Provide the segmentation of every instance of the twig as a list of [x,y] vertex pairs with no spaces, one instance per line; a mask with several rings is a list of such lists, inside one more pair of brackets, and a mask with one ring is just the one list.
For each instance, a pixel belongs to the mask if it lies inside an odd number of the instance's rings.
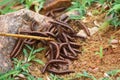
[[27,35],[17,34],[5,33],[0,33],[0,36],[6,36],[10,37],[23,38],[30,39],[43,40],[53,40],[55,39],[43,37],[35,36]]

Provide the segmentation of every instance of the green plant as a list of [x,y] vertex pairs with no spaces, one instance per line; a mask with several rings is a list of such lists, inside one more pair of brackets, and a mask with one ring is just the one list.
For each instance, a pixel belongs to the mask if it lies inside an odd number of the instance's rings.
[[115,69],[117,70],[112,70],[107,72],[108,75],[110,76],[114,76],[118,74],[119,72],[120,74],[120,69]]
[[2,0],[1,2],[0,0],[0,5],[2,8],[0,10],[0,14],[4,14],[15,11],[17,10],[12,9],[12,5],[13,7],[17,2],[18,1],[8,0]]
[[30,8],[34,3],[34,10],[37,12],[39,12],[42,8],[45,2],[45,0],[3,0],[1,1],[0,2],[0,6],[2,6],[4,7],[0,9],[0,14],[6,14],[7,13],[16,11],[17,10],[11,8],[15,5],[15,4],[19,2],[20,3],[26,7],[27,9],[31,9]]
[[50,80],[64,80],[64,79],[52,74],[50,74],[49,78],[50,76]]
[[[45,64],[39,59],[34,58],[36,57],[35,53],[37,53],[45,49],[46,48],[42,48],[34,49],[34,47],[29,47],[31,46],[26,45],[27,48],[26,50],[24,47],[23,52],[25,56],[25,62],[35,61],[36,62],[43,65]],[[28,50],[27,49],[31,50],[30,51],[28,56]]]
[[10,71],[5,74],[0,74],[0,80],[14,80],[14,78],[11,78],[11,74],[12,75],[20,72],[16,70],[12,70]]
[[97,0],[73,0],[72,2],[72,6],[68,8],[68,11],[78,11],[80,15],[79,16],[77,15],[70,15],[70,19],[81,19],[85,16],[87,8],[93,4],[91,3],[93,3]]
[[24,6],[28,9],[30,9],[30,8],[34,3],[34,8],[36,12],[39,12],[42,8],[45,2],[45,0],[19,0],[20,3],[26,5]]
[[[16,58],[12,59],[14,60],[14,66],[15,64],[14,69],[11,70],[4,74],[1,74],[0,76],[0,80],[6,80],[8,78],[12,79],[13,80],[14,80],[14,78],[20,74],[27,73],[28,74],[29,73],[28,68],[30,65],[29,63],[24,63],[24,61],[18,60]],[[12,78],[11,76],[12,74]]]
[[94,16],[99,15],[101,13],[97,10],[93,10],[92,13]]
[[29,75],[28,73],[27,80],[44,80],[41,78],[37,78],[33,76],[30,74]]
[[[110,24],[114,26],[115,26],[116,29],[119,25],[120,27],[120,0],[113,0],[115,1],[111,0],[96,0],[96,2],[100,3],[102,5],[100,13],[101,12],[107,12],[107,16],[111,17],[107,20],[109,23]],[[110,8],[111,9],[107,10],[104,9],[106,6]]]
[[114,76],[116,76],[119,72],[120,74],[120,70],[118,69],[119,70],[115,69],[117,70],[112,70],[105,73],[109,76],[107,76],[99,79],[100,80],[119,80],[120,78],[120,77],[115,78]]
[[39,4],[40,5],[37,5],[34,7],[36,12],[38,12],[42,9],[45,2],[45,0],[38,0]]
[[82,78],[80,77],[89,78],[92,80],[98,80],[96,78],[85,71],[82,72],[84,73],[77,73],[76,78]]
[[34,61],[40,64],[44,65],[44,63],[40,60],[35,58],[35,53],[37,53],[43,50],[45,48],[34,49],[34,47],[31,47],[27,45],[26,46],[30,51],[29,55],[28,52],[28,50],[24,48],[23,51],[24,54],[26,59],[24,60],[19,60],[15,58],[13,58],[14,66],[14,68],[6,73],[4,74],[0,74],[0,80],[16,80],[14,79],[17,75],[18,77],[20,73],[21,74],[25,76],[27,80],[44,80],[41,78],[36,78],[30,74],[28,69],[31,64],[31,63],[28,62]]
[[96,0],[82,0],[82,2],[85,6],[89,6],[88,7],[92,5]]
[[[24,63],[24,61],[16,59],[17,58],[12,59],[14,60],[14,65],[15,65],[14,69],[17,70],[19,70],[21,73],[21,71],[29,73],[27,72],[29,72],[28,69],[28,67],[32,64],[28,63]],[[13,74],[16,75],[18,74]]]
[[119,25],[120,27],[120,0],[115,0],[113,4],[112,5],[111,9],[109,10],[107,15],[112,17],[110,20],[110,25],[111,23],[114,27],[115,26],[116,29]]
[[68,8],[68,11],[78,11],[80,15],[81,16],[71,15],[70,14],[70,19],[80,19],[85,15],[86,11],[86,7],[83,5],[81,5],[83,4],[78,1],[74,1],[76,2],[72,2],[72,6]]
[[101,78],[98,80],[112,80],[108,77],[104,77],[106,78]]
[[30,8],[32,5],[34,1],[35,0],[25,0],[25,6],[27,9],[31,9]]
[[120,80],[120,77],[117,77],[117,80]]
[[97,54],[98,54],[102,60],[103,56],[103,47],[101,45],[100,48],[99,52],[94,53]]

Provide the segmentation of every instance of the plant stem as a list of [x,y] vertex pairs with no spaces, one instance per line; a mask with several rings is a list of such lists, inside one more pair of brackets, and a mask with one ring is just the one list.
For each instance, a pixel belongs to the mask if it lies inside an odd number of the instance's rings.
[[0,33],[0,36],[6,36],[10,37],[23,38],[31,39],[42,40],[53,40],[55,39],[43,37],[35,36],[26,35],[18,34],[5,33]]

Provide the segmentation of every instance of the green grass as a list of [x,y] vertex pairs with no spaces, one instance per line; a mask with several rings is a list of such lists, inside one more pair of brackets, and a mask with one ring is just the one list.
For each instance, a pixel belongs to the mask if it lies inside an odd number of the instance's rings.
[[27,9],[31,9],[29,8],[34,4],[32,3],[36,3],[35,7],[34,5],[34,10],[37,12],[39,12],[42,8],[44,4],[45,0],[19,0],[20,3],[24,5]]
[[25,48],[24,47],[23,51],[25,58],[24,60],[18,60],[17,58],[13,58],[14,66],[14,68],[6,73],[4,74],[0,74],[0,80],[15,80],[15,78],[21,74],[25,76],[27,80],[44,80],[41,78],[37,78],[33,76],[29,73],[29,69],[28,71],[29,66],[31,66],[32,62],[31,64],[32,61],[36,62],[41,65],[44,65],[44,62],[39,59],[36,58],[35,54],[41,52],[43,49],[44,51],[44,48],[40,48],[36,49],[33,47],[29,47],[31,46],[26,45],[27,49]]
[[104,58],[103,57],[103,47],[101,45],[98,53],[97,51],[95,54],[99,55],[100,59]]
[[111,70],[107,72],[106,71],[107,76],[99,79],[100,80],[120,80],[120,77],[116,77],[117,74],[120,73],[120,70],[118,69],[113,69],[115,70]]
[[[4,8],[0,9],[0,14],[4,14],[16,11],[17,10],[11,8],[14,6],[14,5],[19,3],[25,7],[23,8],[31,9],[29,8],[34,4],[34,7],[35,12],[37,12],[37,13],[42,9],[45,2],[45,0],[3,0],[1,1],[0,2],[0,6],[4,6],[2,7]],[[35,5],[34,3],[35,3],[36,3]]]
[[86,71],[83,71],[83,73],[77,73],[76,78],[88,78],[92,80],[97,80],[94,76],[90,74]]
[[100,63],[103,64],[103,48],[104,47],[100,46],[99,52],[94,53],[97,55],[99,55],[100,59]]
[[[90,6],[94,3],[98,3],[102,5],[100,13],[105,12],[107,13],[106,16],[110,16],[112,17],[107,20],[108,22],[109,20],[109,24],[114,26],[115,28],[115,29],[120,26],[120,0],[116,0],[113,2],[112,3],[113,0],[73,0],[72,5],[72,6],[68,8],[68,11],[77,11],[81,14],[79,16],[73,15],[70,16],[70,19],[74,19],[75,20],[79,19],[83,19],[86,14],[87,10],[87,8],[88,10]],[[108,10],[105,10],[104,7],[107,6],[111,9]]]
[[119,72],[120,74],[120,70],[115,69],[115,70],[108,71],[107,74],[110,76],[114,76],[118,74]]
[[60,77],[52,74],[51,73],[49,77],[50,79],[51,80],[64,80],[64,78],[60,78]]
[[111,9],[109,10],[107,15],[112,17],[110,20],[110,24],[114,26],[115,26],[116,29],[119,25],[120,28],[120,0],[115,0],[115,1],[112,5]]
[[87,8],[96,0],[73,0],[72,5],[72,6],[68,8],[68,11],[78,11],[80,15],[78,16],[74,15],[70,15],[70,19],[76,19],[74,20],[79,19],[81,19],[85,16]]
[[[27,49],[24,48],[23,51],[25,58],[25,62],[35,61],[36,62],[42,65],[44,65],[44,63],[39,59],[34,58],[36,57],[35,53],[37,53],[45,49],[46,48],[42,48],[34,49],[34,47],[31,48],[30,46],[26,45]],[[29,54],[28,51],[28,50],[30,50]]]
[[10,0],[3,0],[1,1],[0,2],[0,6],[4,6],[4,8],[2,9],[0,9],[0,14],[4,14],[16,11],[17,10],[12,9],[11,7],[15,5],[17,2],[18,1]]
[[[103,12],[105,11],[107,13],[106,16],[111,17],[106,21],[109,21],[109,24],[114,26],[115,28],[115,29],[120,26],[120,0],[114,0],[114,3],[113,0],[98,0],[96,1],[102,5],[102,8],[100,8],[104,11]],[[104,10],[104,7],[107,6],[111,9],[107,10]]]

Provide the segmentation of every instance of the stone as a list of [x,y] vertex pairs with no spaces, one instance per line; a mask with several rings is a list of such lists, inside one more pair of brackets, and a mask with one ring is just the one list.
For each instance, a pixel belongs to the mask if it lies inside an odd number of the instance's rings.
[[[34,22],[38,23],[34,26],[35,31],[36,30],[40,30],[38,29],[43,26],[48,26],[46,27],[50,26],[49,20],[50,21],[52,21],[52,19],[34,12],[30,10],[25,9],[21,9],[21,10],[11,13],[9,13],[5,15],[0,15],[0,32],[3,33],[12,33],[14,34],[19,32],[19,30],[24,30],[29,31],[30,29],[31,24]],[[17,39],[10,37],[8,37],[0,36],[0,73],[4,73],[8,71],[12,68],[12,63],[10,58],[10,54],[14,47],[17,40]]]
[[[90,36],[91,36],[98,32],[99,30],[99,28],[97,27],[91,27],[93,28],[88,28],[88,29],[90,32]],[[85,32],[84,30],[80,30],[77,34],[77,36],[79,36],[83,38],[88,38],[89,37]]]

